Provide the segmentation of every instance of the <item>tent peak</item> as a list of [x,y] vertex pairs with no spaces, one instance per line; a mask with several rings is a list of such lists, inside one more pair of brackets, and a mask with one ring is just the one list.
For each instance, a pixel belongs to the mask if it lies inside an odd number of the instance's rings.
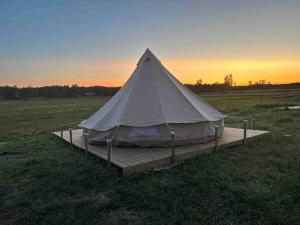
[[139,60],[137,64],[138,65],[142,62],[147,62],[151,60],[152,58],[155,62],[156,60],[159,64],[161,63],[159,59],[157,58],[149,48],[147,48],[142,56]]
[[154,55],[150,49],[148,48],[147,48],[144,53],[143,55],[149,55],[147,56],[151,55]]
[[151,50],[148,48],[146,48],[145,53],[152,53],[153,54]]

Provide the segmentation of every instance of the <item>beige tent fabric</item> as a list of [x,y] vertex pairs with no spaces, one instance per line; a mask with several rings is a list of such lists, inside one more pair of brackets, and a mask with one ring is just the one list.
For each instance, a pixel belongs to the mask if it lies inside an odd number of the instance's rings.
[[[98,131],[88,130],[88,140],[90,144],[101,145],[106,145],[107,137],[113,137],[113,145],[116,146],[130,147],[134,146],[143,147],[171,147],[170,131],[170,127],[175,128],[175,145],[187,145],[207,142],[213,140],[215,137],[215,127],[213,123],[207,122],[201,122],[197,123],[179,124],[180,123],[172,124],[168,124],[168,126],[165,124],[148,127],[138,127],[120,126],[116,132],[117,127],[107,131]],[[216,122],[220,129],[219,130],[218,136],[222,136],[224,127],[224,122],[225,121],[221,120]]]
[[129,127],[148,127],[166,124],[185,124],[215,121],[223,121],[225,115],[219,112],[182,84],[165,68],[148,48],[139,61],[136,68],[126,83],[108,102],[89,118],[81,122],[79,126],[83,128],[95,131],[108,131],[120,126]]

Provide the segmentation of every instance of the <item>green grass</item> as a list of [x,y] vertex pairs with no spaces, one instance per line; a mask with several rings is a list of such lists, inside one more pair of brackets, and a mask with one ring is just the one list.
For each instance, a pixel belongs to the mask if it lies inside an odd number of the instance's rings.
[[[240,146],[201,156],[171,169],[157,172],[147,172],[129,177],[121,177],[117,168],[107,169],[104,162],[97,164],[94,157],[85,155],[77,149],[71,149],[68,145],[49,133],[62,127],[74,127],[83,119],[89,116],[109,99],[97,97],[48,100],[14,101],[0,102],[0,224],[179,224],[299,224],[300,216],[300,110],[276,110],[280,106],[299,104],[300,97],[299,92],[294,92],[285,97],[281,92],[259,92],[247,93],[221,93],[203,94],[204,99],[228,115],[226,122],[227,126],[242,127],[241,119],[255,116],[257,129],[272,130],[272,136],[246,145]],[[282,136],[288,133],[292,136]]]

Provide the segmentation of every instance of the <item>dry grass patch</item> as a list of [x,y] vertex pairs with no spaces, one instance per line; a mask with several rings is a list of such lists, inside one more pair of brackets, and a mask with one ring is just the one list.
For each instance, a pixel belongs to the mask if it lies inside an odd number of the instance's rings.
[[92,203],[105,204],[109,202],[111,200],[105,195],[108,193],[104,192],[106,193],[92,193],[88,195],[80,195],[73,198],[72,201],[74,203]]
[[134,222],[132,221],[136,222],[144,218],[144,216],[141,212],[137,212],[132,210],[129,210],[125,208],[120,208],[116,210],[109,213],[108,216],[108,220],[113,224],[115,224],[123,220],[129,221]]

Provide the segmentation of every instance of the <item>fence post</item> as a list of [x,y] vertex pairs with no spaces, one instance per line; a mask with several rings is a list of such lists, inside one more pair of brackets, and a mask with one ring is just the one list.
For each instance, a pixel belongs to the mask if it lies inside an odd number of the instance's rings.
[[61,128],[61,137],[63,140],[63,128]]
[[215,124],[215,151],[219,150],[218,149],[218,143],[219,133],[219,129],[218,125]]
[[243,121],[244,127],[244,133],[243,144],[246,144],[247,128],[247,122],[249,121],[245,120]]
[[171,150],[172,148],[171,157],[171,164],[173,164],[175,160],[175,128],[171,128],[171,133],[170,131],[171,137]]
[[107,167],[109,167],[110,169],[111,165],[111,161],[112,147],[112,140],[108,138],[107,141]]
[[70,145],[71,147],[73,143],[72,138],[72,128],[69,128],[69,133],[70,141]]
[[87,130],[84,131],[85,147],[85,151],[87,157],[88,147],[88,139]]
[[254,131],[255,127],[255,119],[256,118],[252,117],[252,128]]

